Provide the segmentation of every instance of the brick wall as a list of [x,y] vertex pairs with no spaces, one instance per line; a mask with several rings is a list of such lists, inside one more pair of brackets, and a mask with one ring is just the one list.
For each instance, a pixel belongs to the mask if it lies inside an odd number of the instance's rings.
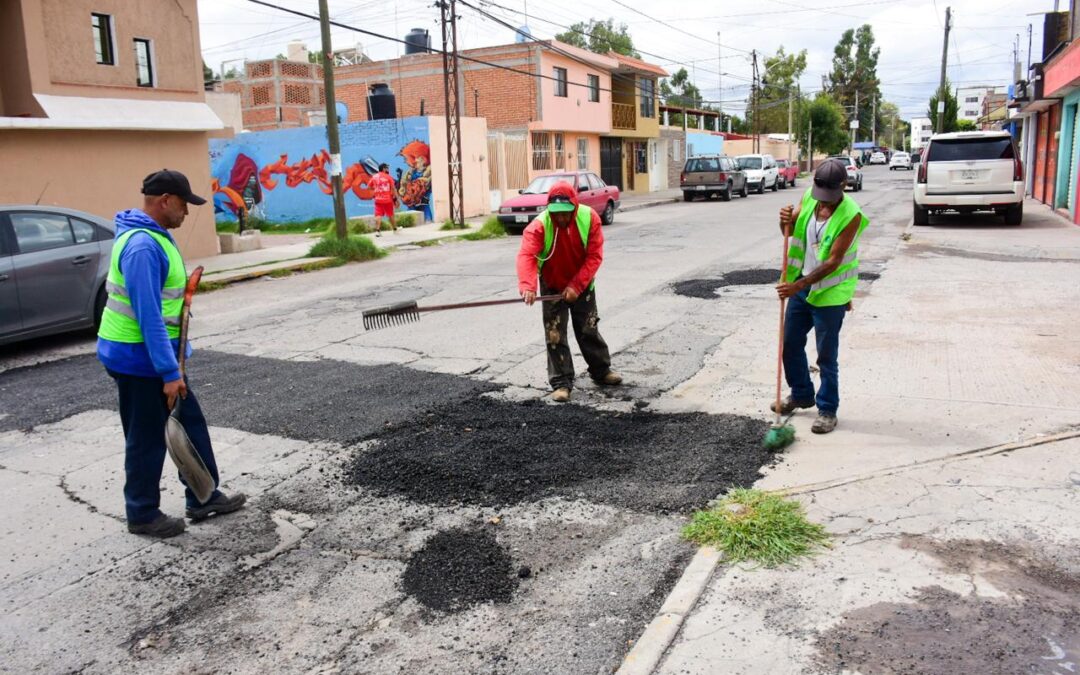
[[294,128],[306,125],[306,111],[320,109],[325,103],[321,67],[315,64],[276,60],[265,60],[245,63],[245,80],[228,80],[224,86],[226,91],[240,94],[244,129],[258,131],[281,128]]
[[667,128],[661,127],[660,138],[667,140],[667,168],[668,188],[674,188],[680,186],[680,176],[686,159],[685,146],[685,134],[681,129]]

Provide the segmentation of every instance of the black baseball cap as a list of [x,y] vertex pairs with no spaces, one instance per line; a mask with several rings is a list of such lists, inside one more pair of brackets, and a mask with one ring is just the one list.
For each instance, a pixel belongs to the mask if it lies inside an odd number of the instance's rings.
[[831,203],[839,201],[844,195],[844,189],[847,178],[847,169],[840,160],[830,159],[819,166],[814,173],[814,184],[811,195],[814,199],[822,202]]
[[196,205],[202,205],[206,203],[205,199],[194,194],[191,189],[189,181],[185,175],[177,171],[166,169],[148,175],[144,180],[141,192],[145,195],[156,196],[169,194],[179,196],[189,204]]

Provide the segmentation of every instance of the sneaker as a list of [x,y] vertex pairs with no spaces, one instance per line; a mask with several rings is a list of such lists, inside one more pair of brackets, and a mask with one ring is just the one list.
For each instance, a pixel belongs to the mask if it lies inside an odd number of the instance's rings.
[[565,387],[561,387],[554,390],[550,397],[552,401],[560,403],[569,402],[571,397],[571,390]]
[[127,523],[129,533],[144,535],[161,538],[168,538],[176,536],[183,533],[187,529],[183,519],[171,517],[161,513],[153,521],[146,523]]
[[623,380],[621,375],[614,371],[608,371],[602,378],[593,378],[594,382],[599,385],[608,386],[616,386],[622,384]]
[[236,493],[231,496],[218,492],[209,502],[204,505],[197,507],[188,507],[186,510],[186,516],[194,522],[198,522],[214,515],[222,515],[236,511],[243,507],[246,502],[246,496],[242,493]]
[[381,237],[381,232],[380,230],[376,230],[375,232],[375,236],[377,237]]
[[777,412],[775,400],[769,407],[774,413],[778,412],[782,415],[790,414],[798,409],[814,408],[816,404],[814,400],[802,401],[796,401],[790,395],[781,402],[779,411]]
[[816,434],[827,434],[834,430],[837,424],[837,416],[828,414],[820,413],[811,428],[811,431]]

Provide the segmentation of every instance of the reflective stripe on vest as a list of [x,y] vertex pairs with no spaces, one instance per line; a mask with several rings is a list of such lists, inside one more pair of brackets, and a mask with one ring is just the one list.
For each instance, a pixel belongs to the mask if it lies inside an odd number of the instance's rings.
[[[541,253],[537,258],[538,262],[538,273],[542,271],[545,262],[551,255],[555,239],[555,228],[551,222],[549,213],[546,209],[537,217],[544,226],[544,247]],[[583,245],[587,250],[589,235],[591,230],[593,210],[589,207],[580,203],[577,208],[576,217],[576,225]],[[590,290],[594,288],[595,280],[588,285]]]
[[[807,301],[814,306],[833,306],[845,304],[852,299],[857,285],[858,269],[858,245],[861,234],[870,222],[854,201],[846,194],[828,220],[816,254],[820,264],[828,259],[833,242],[856,215],[861,216],[855,237],[837,269],[817,283],[811,286]],[[798,279],[804,267],[807,243],[807,229],[808,223],[819,202],[812,197],[810,187],[804,193],[794,233],[789,240],[789,261],[785,276],[789,284]]]
[[127,291],[125,279],[119,268],[120,257],[129,239],[136,233],[142,232],[154,239],[167,255],[169,266],[161,293],[161,313],[170,340],[178,337],[183,298],[187,278],[181,254],[169,237],[147,229],[137,228],[124,233],[114,243],[106,285],[107,299],[98,335],[106,340],[125,343],[142,343],[144,339]]

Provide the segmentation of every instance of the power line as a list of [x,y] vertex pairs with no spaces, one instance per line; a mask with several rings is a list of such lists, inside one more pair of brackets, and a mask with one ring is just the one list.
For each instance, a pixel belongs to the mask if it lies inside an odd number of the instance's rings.
[[[615,3],[644,17],[678,32],[711,45],[715,45],[719,43],[688,32],[672,25],[664,21],[653,17],[619,0],[611,0]],[[721,44],[724,47],[747,54],[752,54],[752,51]]]

